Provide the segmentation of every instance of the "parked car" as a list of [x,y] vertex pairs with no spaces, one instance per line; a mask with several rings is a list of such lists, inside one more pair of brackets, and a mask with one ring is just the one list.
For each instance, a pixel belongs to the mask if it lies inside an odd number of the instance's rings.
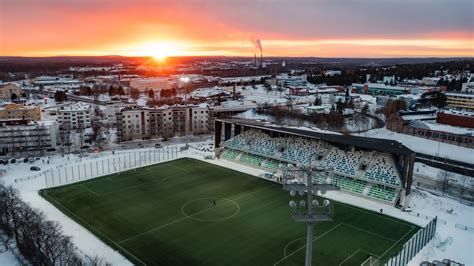
[[34,171],[40,171],[41,170],[40,167],[36,166],[33,166],[29,168],[31,169],[29,170]]
[[29,159],[28,158],[24,158],[23,161],[23,163],[28,163],[29,161]]
[[16,161],[16,159],[15,158],[11,158],[10,161],[10,163],[15,163]]

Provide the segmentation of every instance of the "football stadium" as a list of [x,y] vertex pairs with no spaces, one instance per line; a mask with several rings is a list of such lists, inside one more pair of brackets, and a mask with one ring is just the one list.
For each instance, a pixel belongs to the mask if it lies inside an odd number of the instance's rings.
[[[284,167],[289,166],[331,170],[329,183],[344,193],[377,202],[384,206],[397,206],[402,209],[409,199],[414,153],[399,142],[313,132],[299,129],[279,128],[261,123],[242,120],[216,120],[214,142],[216,161],[229,162],[226,168],[202,159],[184,157],[95,178],[42,190],[41,195],[65,214],[137,265],[305,265],[306,226],[293,220],[289,203],[294,197],[282,188],[286,181]],[[435,230],[428,230],[384,214],[382,209],[378,213],[330,199],[331,221],[315,222],[312,237],[312,265],[403,265],[417,253],[432,236]],[[240,166],[266,172],[264,176],[252,175],[239,170]],[[328,182],[325,176],[315,175],[310,178],[317,184]],[[325,193],[315,194],[317,204],[325,201]]]

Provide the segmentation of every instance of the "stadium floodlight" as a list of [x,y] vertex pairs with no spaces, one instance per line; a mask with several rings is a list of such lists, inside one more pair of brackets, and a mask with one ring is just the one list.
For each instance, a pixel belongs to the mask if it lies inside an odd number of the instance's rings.
[[[315,169],[310,166],[304,166],[298,163],[296,168],[293,164],[288,164],[287,167],[281,167],[283,174],[283,188],[288,191],[292,197],[295,197],[297,191],[299,196],[304,196],[305,192],[307,194],[306,199],[301,199],[298,203],[294,200],[290,200],[289,204],[292,210],[293,219],[297,222],[304,222],[307,226],[306,253],[305,266],[311,266],[312,260],[313,224],[318,221],[332,221],[332,210],[333,206],[331,206],[329,200],[325,199],[321,206],[318,200],[311,198],[319,192],[324,195],[327,190],[336,190],[340,189],[332,184],[332,175],[333,171],[329,168],[324,168],[320,166]],[[321,183],[312,184],[313,176],[313,170],[315,170],[321,175],[326,176]],[[302,173],[306,175],[306,184],[302,180],[302,178],[298,178]]]
[[305,200],[300,200],[299,205],[302,209],[303,208],[307,205],[306,204]]
[[328,206],[330,205],[330,201],[326,199],[323,201],[323,206],[327,207]]
[[289,203],[290,207],[294,209],[295,207],[296,209],[297,205],[295,201],[293,200],[292,199]]

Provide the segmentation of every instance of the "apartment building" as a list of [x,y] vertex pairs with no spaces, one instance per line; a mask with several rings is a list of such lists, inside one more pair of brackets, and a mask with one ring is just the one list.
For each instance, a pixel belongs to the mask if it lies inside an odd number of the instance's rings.
[[474,110],[474,94],[464,93],[446,93],[448,107],[461,109],[465,109]]
[[58,122],[62,129],[83,129],[91,127],[92,123],[92,120],[94,116],[94,109],[92,105],[81,103],[71,105],[67,106],[61,106],[58,111]]
[[164,137],[183,136],[187,135],[208,133],[212,130],[213,122],[213,112],[208,106],[193,106],[182,106],[162,107],[158,108],[138,107],[133,108],[129,107],[121,110],[117,115],[117,128],[119,141],[127,141],[139,139],[148,139]]
[[40,107],[36,106],[26,106],[22,104],[8,104],[1,107],[0,108],[0,120],[14,120],[18,119],[32,121],[40,121],[41,119],[41,112]]
[[30,122],[30,123],[22,125],[9,126],[4,123],[0,123],[0,155],[17,155],[22,156],[27,155],[32,156],[37,155],[41,155],[48,151],[55,149],[58,142],[58,134],[59,130],[57,122]]

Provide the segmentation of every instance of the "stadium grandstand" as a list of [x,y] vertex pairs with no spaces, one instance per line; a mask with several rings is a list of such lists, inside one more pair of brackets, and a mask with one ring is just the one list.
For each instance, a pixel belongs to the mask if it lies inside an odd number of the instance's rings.
[[[244,119],[215,119],[215,140],[216,154],[217,158],[238,162],[265,170],[275,177],[283,176],[281,165],[291,164],[317,168],[331,168],[334,176],[332,182],[343,191],[387,203],[404,207],[408,206],[411,189],[415,153],[397,141],[346,135],[324,133],[272,125],[266,122]],[[314,182],[322,182],[322,178],[315,175]],[[276,180],[282,181],[281,177]]]

